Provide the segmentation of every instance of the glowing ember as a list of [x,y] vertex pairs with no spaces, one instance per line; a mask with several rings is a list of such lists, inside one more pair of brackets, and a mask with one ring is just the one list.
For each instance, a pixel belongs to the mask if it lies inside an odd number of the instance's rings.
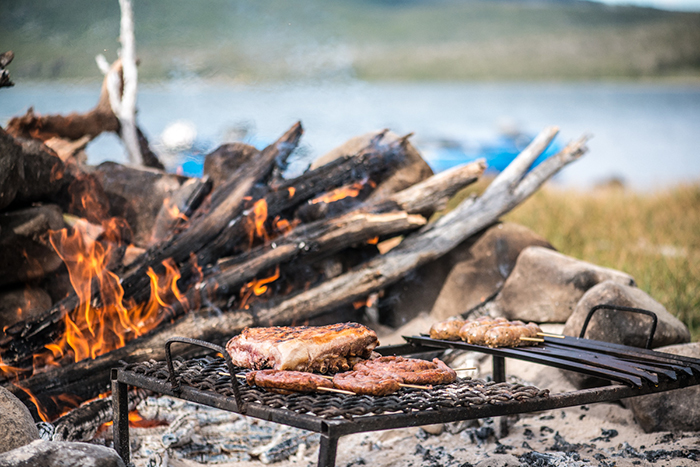
[[367,181],[359,181],[361,182],[356,182],[351,185],[338,188],[310,201],[311,204],[324,203],[331,203],[349,197],[357,197],[365,185]]
[[379,240],[379,238],[380,237],[376,236],[375,237],[368,239],[366,243],[371,245],[375,245],[378,244]]
[[296,190],[294,187],[293,187],[289,187],[288,190],[290,200],[294,195]]
[[265,226],[268,214],[267,204],[264,199],[259,199],[254,204],[246,218],[246,228],[249,238],[249,247],[252,247],[255,238],[259,238],[266,242],[269,240]]
[[266,278],[254,280],[245,284],[241,289],[240,293],[242,298],[241,307],[247,309],[249,306],[249,300],[253,295],[260,296],[264,294],[268,289],[267,284],[271,283],[278,279],[280,274],[279,265],[277,265],[274,274]]

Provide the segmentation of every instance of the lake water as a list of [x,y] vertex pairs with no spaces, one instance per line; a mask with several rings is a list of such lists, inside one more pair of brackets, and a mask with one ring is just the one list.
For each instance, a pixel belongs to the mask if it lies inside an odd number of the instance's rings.
[[[188,81],[158,85],[141,85],[138,99],[138,122],[155,145],[167,125],[179,120],[189,121],[196,127],[198,139],[206,150],[230,139],[232,129],[247,128],[249,140],[259,145],[274,140],[297,120],[301,120],[306,130],[303,139],[306,159],[320,155],[351,137],[374,129],[389,128],[398,133],[415,132],[413,143],[427,151],[432,142],[445,139],[471,145],[493,141],[503,126],[516,127],[527,134],[534,134],[550,124],[561,127],[559,142],[564,143],[585,133],[592,134],[589,153],[563,170],[556,178],[557,183],[585,188],[612,177],[619,177],[636,189],[649,189],[669,186],[679,182],[700,180],[700,87],[644,84],[372,84],[359,82],[264,86],[239,86]],[[99,91],[99,85],[20,85],[0,91],[0,122],[4,125],[11,116],[23,114],[30,105],[39,113],[85,111],[95,105]],[[107,159],[124,161],[123,150],[115,136],[105,134],[87,147],[91,163]]]

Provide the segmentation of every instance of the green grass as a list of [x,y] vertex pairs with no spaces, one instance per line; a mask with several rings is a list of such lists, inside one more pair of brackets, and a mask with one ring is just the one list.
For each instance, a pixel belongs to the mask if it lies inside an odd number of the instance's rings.
[[[638,286],[686,324],[691,330],[693,341],[700,341],[700,182],[651,193],[639,193],[616,187],[604,187],[590,191],[562,190],[548,184],[507,215],[504,220],[524,225],[545,238],[558,250],[567,255],[596,264],[626,272],[634,277]],[[483,182],[473,191],[482,189],[488,182]],[[465,190],[452,203],[467,195]]]
[[[507,0],[360,0],[351,2],[338,0],[267,0],[261,3],[247,0],[166,1],[138,0],[134,2],[137,48],[141,60],[140,75],[144,81],[191,75],[246,82],[359,77],[368,80],[535,80],[630,79],[642,78],[700,81],[700,14],[663,11],[645,8],[605,6],[601,4],[563,0],[542,3]],[[93,57],[102,52],[111,60],[116,57],[119,15],[117,0],[35,1],[5,0],[0,18],[0,49],[14,50],[16,57],[9,70],[16,79],[100,79]]]

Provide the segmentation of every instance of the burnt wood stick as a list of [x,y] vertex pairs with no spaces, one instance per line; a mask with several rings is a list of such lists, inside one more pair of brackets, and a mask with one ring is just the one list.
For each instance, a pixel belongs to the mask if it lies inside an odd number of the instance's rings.
[[425,218],[419,215],[413,215],[402,212],[381,213],[383,214],[361,213],[348,214],[328,221],[319,221],[294,230],[293,234],[274,240],[272,245],[257,249],[250,253],[241,255],[219,265],[219,270],[193,289],[203,293],[214,290],[218,296],[227,296],[237,292],[236,288],[246,281],[250,280],[263,271],[282,262],[287,262],[299,256],[315,256],[337,252],[351,245],[364,242],[373,237],[381,237],[397,235],[415,230],[426,224]]
[[[242,166],[234,177],[221,187],[213,194],[210,210],[199,218],[192,221],[190,227],[165,243],[148,251],[135,261],[138,265],[122,281],[125,299],[150,294],[150,279],[147,274],[149,267],[162,272],[162,261],[170,257],[179,264],[189,259],[191,253],[195,253],[208,244],[225,228],[229,221],[242,211],[243,199],[256,182],[268,174],[275,159],[281,152],[292,151],[296,146],[303,131],[300,123],[296,123],[277,141],[260,152],[259,156]],[[17,364],[43,348],[50,340],[46,340],[48,328],[62,320],[66,313],[80,305],[77,295],[73,294],[54,305],[51,309],[33,321],[18,323],[6,332],[14,337],[8,344],[2,347],[2,359],[5,364]],[[99,290],[93,290],[93,301],[99,298]]]
[[[233,288],[254,277],[262,271],[282,262],[290,261],[299,256],[314,256],[336,252],[356,243],[363,242],[370,238],[377,236],[397,235],[418,228],[420,223],[411,221],[402,210],[409,214],[432,213],[451,196],[461,189],[476,181],[485,169],[485,164],[481,161],[458,167],[441,173],[396,194],[383,201],[368,203],[357,210],[330,220],[323,220],[299,226],[284,236],[276,238],[271,243],[219,263],[219,270],[204,281],[203,291],[215,289],[217,294],[233,293]],[[372,217],[367,213],[380,214]],[[389,215],[385,214],[393,211],[399,211]]]
[[[55,429],[52,441],[62,441],[85,442],[92,440],[99,429],[103,424],[112,421],[113,416],[112,401],[112,395],[100,399],[96,399],[78,407],[53,422]],[[139,403],[147,398],[150,392],[143,389],[137,388],[129,392],[128,399],[129,411],[135,410]]]

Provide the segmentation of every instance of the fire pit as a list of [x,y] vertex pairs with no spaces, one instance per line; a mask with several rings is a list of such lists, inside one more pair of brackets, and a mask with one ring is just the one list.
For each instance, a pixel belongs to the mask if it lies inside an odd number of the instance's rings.
[[[504,356],[499,352],[510,352],[509,357],[522,359],[521,349],[471,349],[494,353],[494,381],[489,382],[467,378],[428,390],[405,388],[395,395],[380,397],[327,394],[311,395],[302,394],[284,395],[273,394],[239,383],[234,375],[246,371],[233,366],[225,350],[215,344],[184,338],[172,338],[166,344],[166,361],[136,363],[112,372],[112,389],[114,397],[114,446],[125,461],[129,462],[128,387],[133,386],[253,417],[299,428],[321,434],[318,466],[334,466],[339,437],[349,434],[524,413],[613,400],[700,384],[700,360],[683,358],[647,350],[617,345],[614,354],[643,355],[648,364],[647,372],[656,376],[643,379],[639,385],[633,380],[605,387],[552,395],[546,390],[505,382]],[[409,344],[378,348],[383,355],[417,354],[434,351],[437,346],[459,346],[460,343],[430,340],[425,338],[409,338]],[[170,348],[173,343],[184,343],[204,347],[224,355],[184,360],[171,358]],[[600,350],[588,350],[599,359],[614,358]],[[575,339],[582,346],[597,346],[603,344],[583,339]],[[548,343],[542,348],[557,354],[557,347]],[[677,368],[673,378],[669,374],[669,366]],[[537,351],[525,351],[537,356]]]

